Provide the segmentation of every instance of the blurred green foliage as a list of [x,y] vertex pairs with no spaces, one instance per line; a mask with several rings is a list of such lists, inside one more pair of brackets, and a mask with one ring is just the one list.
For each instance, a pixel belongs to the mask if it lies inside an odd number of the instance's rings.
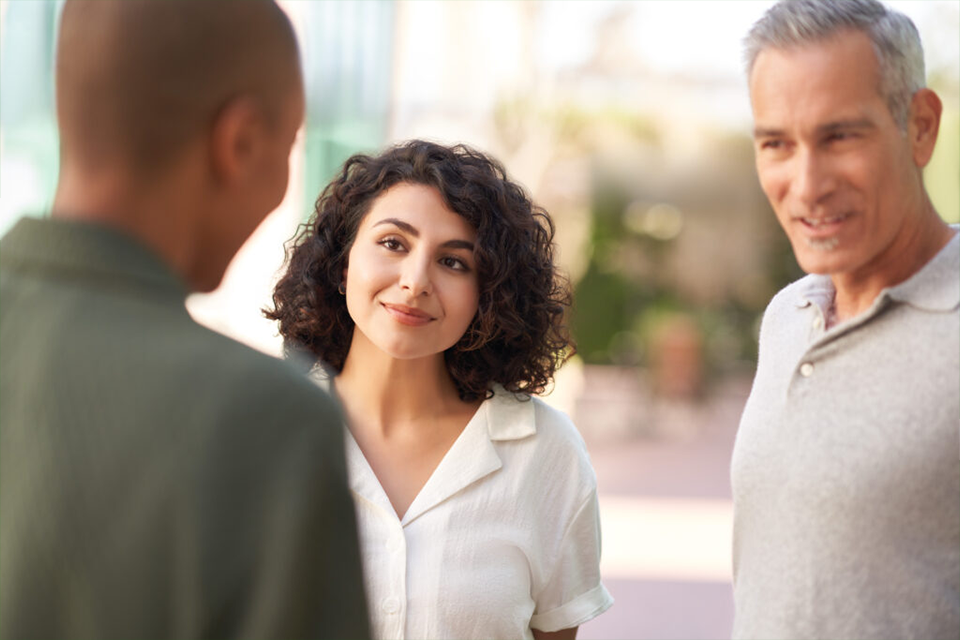
[[[575,286],[571,327],[577,342],[579,354],[587,364],[605,364],[653,366],[656,339],[663,327],[679,318],[691,319],[702,335],[704,371],[708,377],[751,367],[755,361],[758,324],[766,300],[750,304],[736,297],[726,297],[715,303],[705,303],[686,294],[666,277],[666,262],[676,239],[660,239],[638,232],[624,221],[632,197],[622,189],[605,182],[602,177],[596,179],[591,211],[590,256],[586,271]],[[796,263],[785,236],[776,233],[773,241],[775,245],[763,253],[769,257],[763,273],[773,291],[803,275]],[[650,267],[639,272],[624,268],[622,255],[641,255]],[[758,216],[773,216],[772,212],[760,210]]]

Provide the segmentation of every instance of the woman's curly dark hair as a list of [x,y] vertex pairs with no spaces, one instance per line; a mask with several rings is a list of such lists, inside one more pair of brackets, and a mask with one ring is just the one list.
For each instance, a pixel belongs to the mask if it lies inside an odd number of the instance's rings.
[[520,186],[509,180],[501,163],[465,145],[449,147],[416,139],[392,147],[377,156],[358,154],[348,159],[337,177],[320,193],[312,219],[301,227],[289,246],[287,269],[273,292],[274,310],[264,309],[264,316],[278,321],[286,352],[309,352],[338,372],[342,369],[350,345],[354,326],[343,295],[337,292],[358,227],[376,199],[397,183],[410,183],[436,187],[449,208],[467,220],[478,231],[474,251],[480,296],[478,311],[460,341],[445,352],[445,362],[463,401],[492,396],[491,386],[497,382],[510,392],[537,394],[543,392],[559,367],[575,350],[563,320],[570,303],[569,285],[554,266],[554,226],[548,214],[530,201]]

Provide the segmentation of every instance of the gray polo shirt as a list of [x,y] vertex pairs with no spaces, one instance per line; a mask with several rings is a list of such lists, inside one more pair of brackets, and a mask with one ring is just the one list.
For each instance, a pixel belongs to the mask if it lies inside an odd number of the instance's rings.
[[824,316],[834,291],[829,277],[810,275],[786,287],[771,301],[762,321],[758,367],[753,388],[743,414],[733,454],[731,473],[734,501],[734,638],[960,638],[960,236],[956,236],[912,278],[881,293],[867,312],[824,331]]

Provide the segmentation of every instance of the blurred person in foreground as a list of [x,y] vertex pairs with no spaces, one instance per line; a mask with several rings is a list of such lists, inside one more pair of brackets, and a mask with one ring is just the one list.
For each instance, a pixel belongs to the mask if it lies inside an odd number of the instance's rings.
[[315,217],[302,229],[274,295],[275,309],[267,314],[278,321],[288,347],[306,350],[335,374],[317,379],[340,397],[349,421],[347,453],[351,487],[355,495],[374,637],[387,639],[574,638],[578,626],[603,612],[613,601],[599,579],[600,535],[596,479],[583,441],[568,417],[534,397],[548,385],[571,345],[563,321],[570,295],[553,262],[553,224],[546,212],[535,206],[495,160],[464,146],[448,147],[416,140],[389,148],[377,156],[354,155],[318,198]]
[[61,18],[56,63],[56,95],[61,147],[60,176],[50,219],[23,219],[2,240],[0,331],[0,635],[4,638],[359,638],[368,634],[352,502],[347,487],[340,414],[331,399],[285,364],[194,324],[183,305],[188,292],[215,289],[235,252],[286,192],[289,152],[303,116],[304,101],[295,36],[285,14],[272,2],[67,1]]
[[943,223],[925,191],[922,174],[936,143],[942,103],[925,84],[923,54],[917,30],[908,18],[873,0],[788,0],[773,6],[754,26],[745,40],[753,115],[756,161],[760,182],[807,276],[778,292],[763,316],[757,374],[742,418],[733,455],[735,638],[958,638],[960,634],[960,249],[956,228]]

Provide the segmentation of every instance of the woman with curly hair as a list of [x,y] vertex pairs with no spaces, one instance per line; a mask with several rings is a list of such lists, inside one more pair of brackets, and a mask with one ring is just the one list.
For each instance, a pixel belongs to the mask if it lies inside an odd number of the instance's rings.
[[583,441],[568,418],[531,395],[543,392],[572,348],[563,321],[570,295],[553,262],[553,222],[506,175],[500,163],[463,145],[448,147],[417,140],[391,147],[378,156],[354,155],[317,199],[315,216],[296,236],[285,273],[276,287],[268,317],[277,320],[288,351],[307,352],[329,374],[323,384],[341,400],[348,420],[347,462],[356,505],[374,637],[381,638],[574,638],[578,626],[607,609],[612,602],[599,576],[600,538],[596,483]]

